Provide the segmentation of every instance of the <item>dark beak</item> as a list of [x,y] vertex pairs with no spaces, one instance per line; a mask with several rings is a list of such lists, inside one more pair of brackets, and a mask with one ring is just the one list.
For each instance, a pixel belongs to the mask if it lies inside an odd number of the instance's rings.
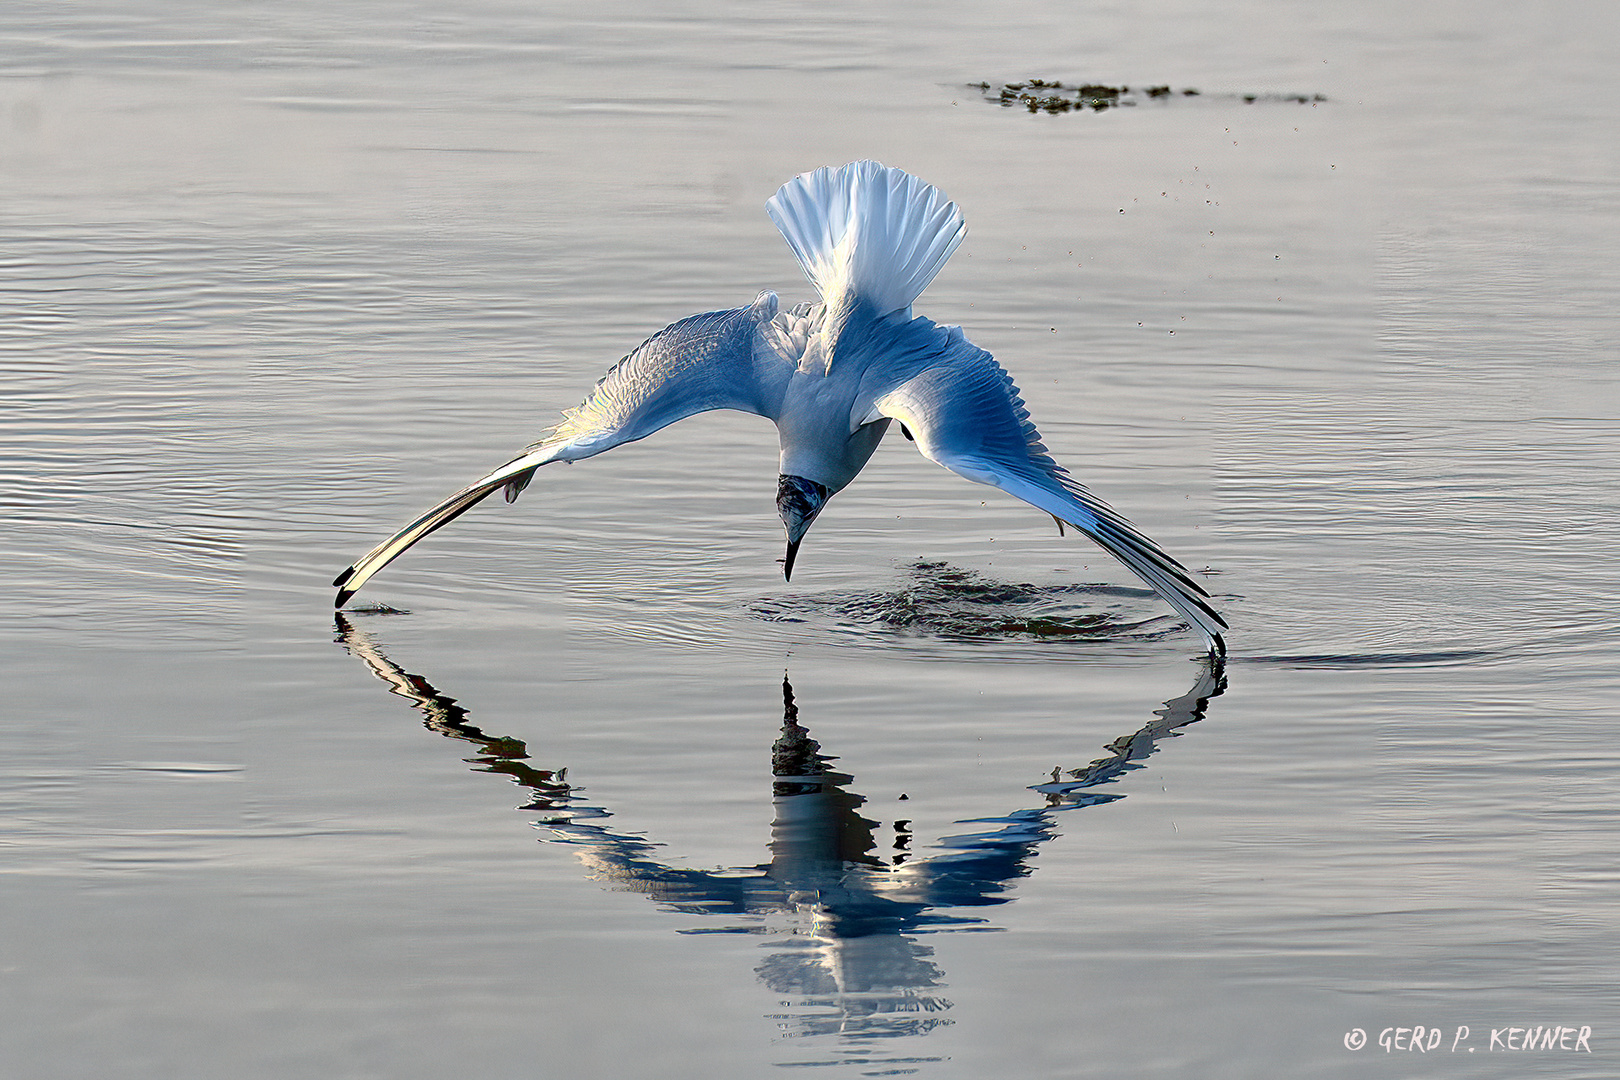
[[823,485],[800,477],[781,475],[779,479],[777,502],[779,513],[787,533],[787,543],[784,561],[784,579],[790,581],[798,550],[803,537],[831,494],[830,490]]

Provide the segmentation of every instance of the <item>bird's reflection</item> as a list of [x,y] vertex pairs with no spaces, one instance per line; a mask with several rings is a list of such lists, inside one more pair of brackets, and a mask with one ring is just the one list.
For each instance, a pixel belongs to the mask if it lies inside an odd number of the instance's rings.
[[1160,743],[1204,716],[1208,702],[1225,688],[1220,662],[1204,662],[1190,691],[1165,703],[1150,723],[1107,744],[1108,755],[1030,786],[1037,804],[959,823],[965,830],[913,855],[906,822],[896,823],[896,855],[877,854],[876,823],[860,815],[864,797],[848,789],[854,778],[831,768],[832,760],[801,722],[790,682],[783,678],[783,722],[770,753],[773,818],[769,862],[724,870],[703,870],[660,862],[658,842],[613,830],[610,810],[590,803],[562,770],[535,769],[522,739],[490,736],[468,722],[466,711],[421,676],[405,672],[341,614],[337,616],[338,641],[423,714],[428,729],[477,746],[476,769],[504,774],[530,792],[524,809],[541,814],[536,823],[550,841],[569,845],[595,874],[679,912],[703,917],[708,923],[687,933],[762,934],[769,954],[755,972],[770,989],[791,1000],[791,1013],[779,1018],[792,1035],[835,1034],[851,1042],[922,1034],[945,1022],[951,1003],[937,994],[944,976],[921,937],[937,930],[985,925],[971,910],[1008,901],[1010,885],[1028,874],[1034,850],[1057,830],[1057,813],[1123,797],[1100,788],[1141,765]]

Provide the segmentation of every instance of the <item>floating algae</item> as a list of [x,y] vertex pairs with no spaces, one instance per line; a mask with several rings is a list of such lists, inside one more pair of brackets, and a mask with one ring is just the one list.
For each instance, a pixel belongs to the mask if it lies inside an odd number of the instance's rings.
[[1034,78],[996,85],[983,81],[967,85],[979,92],[984,100],[1007,108],[1022,107],[1030,113],[1100,112],[1115,108],[1133,107],[1145,101],[1166,102],[1177,99],[1200,98],[1213,101],[1240,101],[1246,104],[1268,103],[1315,104],[1328,100],[1321,94],[1207,94],[1195,88],[1174,89],[1168,84],[1137,87],[1091,83],[1067,86],[1061,81]]

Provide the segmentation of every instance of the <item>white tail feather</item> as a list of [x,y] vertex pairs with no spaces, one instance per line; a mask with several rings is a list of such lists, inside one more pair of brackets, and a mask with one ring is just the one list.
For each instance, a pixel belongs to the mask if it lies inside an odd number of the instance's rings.
[[869,303],[879,316],[907,309],[933,279],[965,236],[966,226],[959,209],[937,189],[904,172],[867,159],[835,169],[826,166],[788,181],[766,204],[767,212],[786,240],[828,309],[824,332],[828,354],[857,299]]

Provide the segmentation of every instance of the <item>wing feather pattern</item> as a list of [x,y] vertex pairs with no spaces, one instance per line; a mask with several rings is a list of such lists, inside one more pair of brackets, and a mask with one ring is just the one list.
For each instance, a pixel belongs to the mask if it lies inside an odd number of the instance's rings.
[[657,333],[607,372],[578,407],[566,411],[561,422],[522,454],[434,506],[363,556],[334,580],[339,608],[372,576],[424,537],[451,522],[501,488],[510,502],[527,486],[537,469],[552,462],[580,460],[645,437],[681,419],[705,411],[730,408],[775,419],[792,366],[763,345],[758,330],[777,314],[777,296],[767,291],[748,307],[693,315]]
[[942,327],[922,318],[876,324],[868,348],[910,360],[888,370],[899,370],[895,385],[875,391],[873,413],[898,420],[910,431],[921,453],[967,479],[999,488],[1083,532],[1136,575],[1208,639],[1213,651],[1224,652],[1222,633],[1228,626],[1208,602],[1208,594],[1180,563],[1056,463],[1045,446],[1010,376],[988,352],[968,342],[958,327]]

